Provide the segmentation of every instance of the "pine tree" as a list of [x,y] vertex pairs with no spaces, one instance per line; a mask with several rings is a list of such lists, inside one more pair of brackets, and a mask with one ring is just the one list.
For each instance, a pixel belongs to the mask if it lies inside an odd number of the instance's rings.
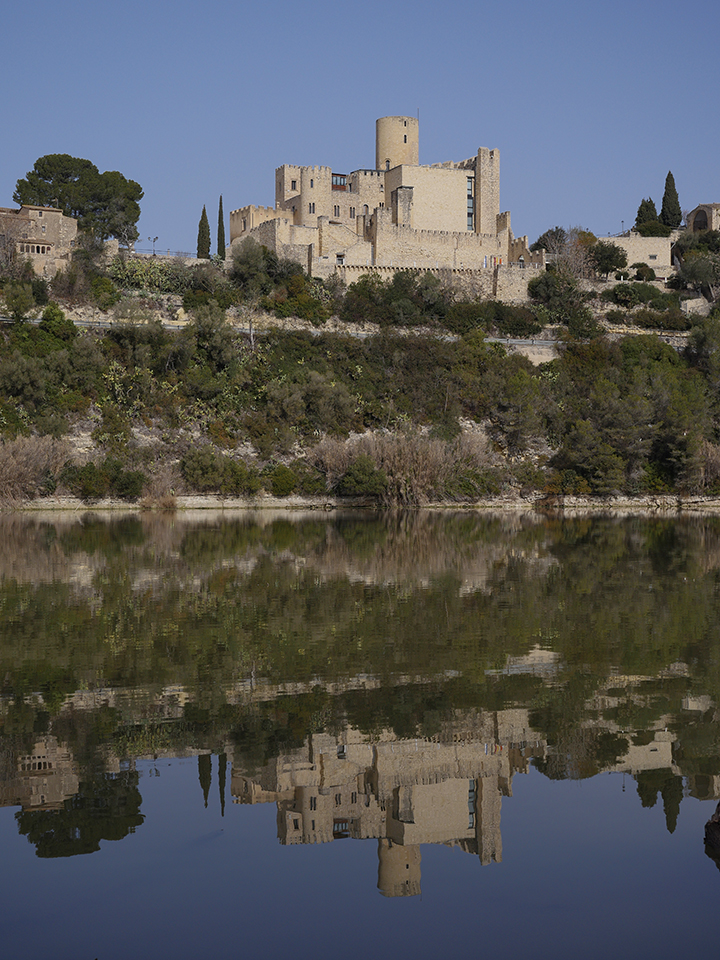
[[642,200],[639,206],[636,217],[635,226],[636,228],[647,222],[652,222],[657,221],[658,217],[656,207],[651,197]]
[[217,243],[217,256],[223,260],[225,259],[226,255],[224,219],[222,195],[220,195],[219,203],[218,218]]
[[209,259],[210,255],[210,228],[205,206],[203,206],[202,214],[199,223],[197,245],[197,257],[200,259]]
[[661,210],[659,218],[660,222],[674,229],[679,227],[682,221],[682,213],[673,175],[672,172],[668,172],[666,179],[664,192]]

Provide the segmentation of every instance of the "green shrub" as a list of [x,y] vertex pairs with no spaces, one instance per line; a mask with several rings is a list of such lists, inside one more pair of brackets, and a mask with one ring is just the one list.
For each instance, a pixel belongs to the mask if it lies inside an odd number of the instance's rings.
[[61,308],[54,301],[50,301],[43,312],[41,320],[39,324],[39,329],[46,332],[58,340],[68,344],[77,337],[78,333],[77,329],[73,321],[69,319]]
[[219,458],[211,446],[206,446],[199,449],[191,450],[182,458],[180,467],[183,478],[190,488],[199,492],[206,492],[219,489],[223,479],[223,469]]
[[147,476],[141,471],[133,470],[131,471],[121,471],[116,477],[113,484],[113,492],[122,499],[129,500],[137,500],[141,495],[144,487],[147,482]]
[[669,237],[672,231],[672,229],[659,221],[647,221],[636,226],[637,232],[643,237]]
[[19,322],[36,306],[31,282],[11,282],[6,285],[3,291],[6,307],[14,321]]
[[36,305],[43,306],[49,303],[49,290],[47,281],[41,277],[33,276],[30,281],[34,300]]
[[327,485],[325,476],[318,470],[312,466],[305,460],[297,459],[290,465],[297,478],[297,490],[302,494],[308,496],[315,496],[322,495],[327,493]]
[[387,489],[388,483],[385,471],[376,467],[371,457],[366,454],[361,454],[351,464],[347,470],[338,480],[335,488],[337,493],[342,496],[357,496],[379,498],[383,496]]
[[290,495],[295,489],[297,485],[298,479],[294,471],[285,465],[280,464],[273,468],[269,474],[270,490],[274,497],[285,497]]
[[110,308],[121,300],[121,294],[116,285],[109,277],[103,276],[96,276],[90,282],[91,293],[94,301],[98,308],[104,312],[108,311]]
[[258,492],[261,487],[261,479],[256,469],[250,468],[241,460],[235,460],[228,457],[220,457],[220,464],[221,479],[220,484],[220,490],[221,494],[238,496],[245,495],[252,495]]
[[655,329],[685,331],[692,327],[692,323],[689,317],[678,308],[660,311],[644,308],[640,308],[631,314],[632,322],[637,326],[648,329]]
[[655,271],[647,264],[643,262],[633,263],[631,269],[637,270],[634,279],[637,281],[644,281],[642,282],[652,281],[656,279]]

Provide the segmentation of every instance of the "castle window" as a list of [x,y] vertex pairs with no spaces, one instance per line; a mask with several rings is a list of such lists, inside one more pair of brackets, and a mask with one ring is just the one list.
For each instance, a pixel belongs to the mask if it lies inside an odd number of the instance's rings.
[[310,810],[314,812],[317,808],[317,797],[315,796],[311,796],[310,799]]
[[407,143],[407,135],[404,135],[404,143]]
[[247,228],[247,219],[243,217],[242,226],[243,231],[245,231]]
[[363,214],[364,216],[368,216],[369,212],[369,208],[367,204],[366,203],[363,207]]
[[333,214],[336,218],[340,216],[340,209],[339,205],[334,205],[333,210]]
[[297,181],[295,180],[291,180],[291,190],[295,191],[297,188]]
[[346,175],[332,174],[332,189],[345,191],[347,188],[347,179]]
[[42,209],[38,214],[38,215],[41,219],[43,215],[43,213]]
[[313,202],[314,203],[309,203],[309,213],[314,215],[315,211],[315,203]]
[[293,829],[295,830],[299,830],[299,819],[295,818],[293,818]]
[[312,177],[310,180],[310,188],[314,188],[314,180]]
[[356,212],[355,207],[350,207],[350,218],[354,220],[356,216]]
[[650,260],[657,260],[657,255],[650,254],[648,258]]
[[46,230],[46,226],[44,225],[42,225],[42,233],[45,234]]
[[388,159],[387,158],[385,162],[386,164],[386,170],[390,170],[390,160]]

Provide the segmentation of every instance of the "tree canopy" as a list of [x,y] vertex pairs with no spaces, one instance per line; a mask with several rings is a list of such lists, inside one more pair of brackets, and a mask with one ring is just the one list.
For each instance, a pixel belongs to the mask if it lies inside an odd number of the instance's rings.
[[621,269],[627,266],[627,255],[624,249],[616,244],[606,241],[598,241],[589,249],[589,258],[596,271],[606,277],[613,270]]
[[221,194],[219,200],[218,219],[217,242],[217,256],[224,260],[226,256],[225,231],[224,226],[224,219],[222,195]]
[[210,255],[210,228],[205,206],[204,205],[198,227],[197,250],[197,259],[209,259]]
[[659,219],[654,201],[650,197],[642,200],[639,206],[636,217],[635,226],[637,228],[643,224],[649,222],[655,222]]
[[566,231],[560,226],[556,226],[547,230],[531,245],[530,250],[534,252],[544,249],[551,254],[556,254],[565,246],[568,241],[568,236]]
[[659,217],[660,222],[672,229],[679,227],[682,221],[682,213],[673,175],[669,170],[666,178],[665,187],[662,203],[661,211]]
[[137,222],[140,216],[139,202],[143,196],[143,190],[136,181],[129,180],[117,170],[101,173],[91,161],[66,154],[51,154],[39,158],[24,179],[17,180],[13,200],[20,204],[60,207],[65,215],[76,218],[80,229],[103,240],[113,236],[126,241],[137,239]]

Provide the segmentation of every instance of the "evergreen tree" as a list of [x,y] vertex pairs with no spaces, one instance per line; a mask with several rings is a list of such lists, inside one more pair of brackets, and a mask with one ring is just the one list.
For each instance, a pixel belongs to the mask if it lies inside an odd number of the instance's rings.
[[197,257],[201,259],[209,259],[210,255],[210,228],[205,206],[203,206],[202,214],[199,223],[197,245]]
[[220,197],[219,202],[218,219],[217,242],[217,256],[224,260],[226,256],[224,221],[222,194]]
[[661,210],[659,218],[660,222],[673,229],[679,227],[682,221],[682,213],[673,175],[669,170],[666,178],[665,189],[663,197]]
[[658,220],[657,210],[652,198],[648,198],[642,200],[639,206],[636,217],[635,226],[636,228],[647,222],[654,222]]
[[205,809],[208,807],[208,800],[212,776],[212,758],[211,754],[198,754],[198,766],[199,780],[203,793]]

